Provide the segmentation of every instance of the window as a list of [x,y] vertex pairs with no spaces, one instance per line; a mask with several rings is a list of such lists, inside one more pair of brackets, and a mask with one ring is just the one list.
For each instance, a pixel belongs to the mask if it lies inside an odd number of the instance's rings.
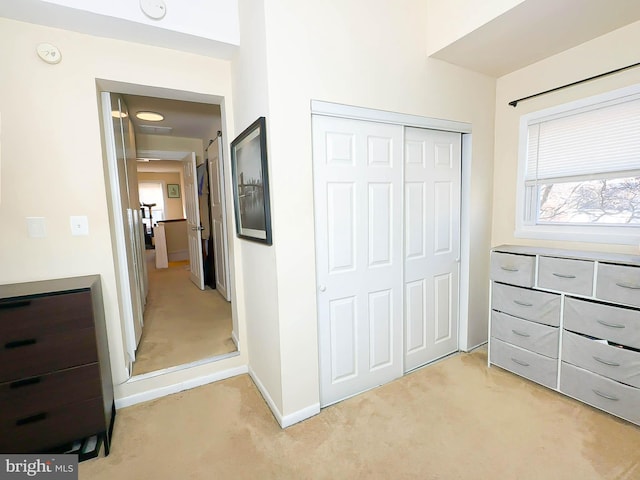
[[640,240],[640,85],[527,115],[521,118],[518,206],[516,236],[614,243],[638,244]]
[[[139,199],[141,204],[154,205],[151,209],[151,213],[152,219],[149,218],[149,212],[147,208],[143,209],[144,216],[143,221],[147,233],[151,233],[152,227],[159,221],[165,219],[164,214],[164,203],[163,182],[141,182],[139,185]],[[150,223],[153,219],[153,225]]]

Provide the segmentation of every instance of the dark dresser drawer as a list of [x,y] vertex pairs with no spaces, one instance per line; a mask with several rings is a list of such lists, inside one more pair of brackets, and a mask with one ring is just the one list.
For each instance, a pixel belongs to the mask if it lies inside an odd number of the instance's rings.
[[65,405],[95,398],[101,395],[100,371],[97,362],[89,365],[59,371],[44,375],[22,379],[17,381],[0,384],[0,423],[9,420],[15,420],[37,414],[48,409],[57,408]]
[[81,291],[41,297],[26,297],[0,300],[0,338],[4,343],[34,336],[35,334],[44,335],[53,334],[74,329],[93,328],[92,303],[90,291]]
[[95,398],[86,401],[69,404],[61,407],[45,409],[35,414],[12,421],[6,420],[0,422],[0,453],[13,453],[36,452],[59,446],[83,437],[89,432],[98,432],[105,429],[105,417],[101,398]]
[[94,328],[84,328],[71,330],[49,335],[36,335],[32,337],[8,342],[3,338],[0,347],[0,383],[38,375],[58,370],[99,361]]
[[79,452],[79,460],[97,456],[103,445],[105,455],[109,454],[115,415],[115,407],[101,281],[98,275],[0,285],[0,453],[51,453],[67,448],[69,444],[95,436],[98,440],[92,450]]

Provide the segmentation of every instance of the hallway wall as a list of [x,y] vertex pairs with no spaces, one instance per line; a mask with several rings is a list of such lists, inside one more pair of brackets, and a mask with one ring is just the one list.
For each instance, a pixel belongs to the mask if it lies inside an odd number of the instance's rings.
[[[0,18],[0,39],[4,47],[0,51],[3,72],[0,76],[0,101],[2,120],[2,158],[0,166],[0,222],[2,229],[0,240],[0,284],[90,274],[101,274],[111,359],[117,397],[136,391],[141,385],[120,385],[127,378],[109,219],[105,183],[104,153],[101,137],[101,126],[96,82],[103,79],[214,96],[225,99],[226,129],[233,135],[233,116],[230,65],[228,61],[133,43],[102,38]],[[35,53],[36,44],[44,41],[57,45],[62,54],[62,62],[56,65],[44,64]],[[47,230],[47,238],[29,238],[24,217],[44,216]],[[70,215],[87,215],[89,223],[89,236],[71,236],[69,224]],[[200,369],[200,375],[246,364],[246,350],[239,357]],[[183,376],[155,380],[157,384],[179,381]],[[245,326],[240,323],[241,336]]]

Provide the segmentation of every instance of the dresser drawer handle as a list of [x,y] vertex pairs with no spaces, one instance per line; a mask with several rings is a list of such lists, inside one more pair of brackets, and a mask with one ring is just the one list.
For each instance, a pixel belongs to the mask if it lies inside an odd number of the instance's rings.
[[593,359],[602,364],[615,367],[619,367],[621,365],[620,364],[615,362],[602,359],[596,356],[593,356]]
[[513,329],[512,328],[512,332],[516,335],[523,337],[530,337],[530,334],[521,332],[517,330]]
[[7,309],[25,307],[30,305],[32,301],[28,300],[19,300],[21,301],[17,301],[2,303],[0,303],[0,309]]
[[511,360],[515,363],[525,367],[527,367],[531,365],[525,362],[512,357],[511,356]]
[[46,419],[47,415],[45,412],[43,412],[38,414],[20,419],[19,419],[15,422],[16,426],[20,426],[29,424],[37,422]]
[[37,384],[41,382],[41,377],[31,377],[33,378],[29,378],[12,382],[10,385],[10,389],[15,389],[32,385]]
[[598,323],[604,326],[610,327],[613,328],[624,329],[625,327],[625,325],[609,323],[603,320],[599,320],[598,318],[597,323]]
[[518,305],[525,307],[532,307],[533,305],[533,304],[517,300],[514,300],[512,301]]
[[518,272],[519,270],[518,268],[512,267],[500,266],[501,269],[508,272]]
[[565,274],[557,273],[553,272],[552,275],[553,275],[560,278],[570,279],[574,279],[577,277],[574,275],[569,274]]
[[32,339],[26,339],[17,341],[9,342],[5,344],[5,349],[10,349],[23,347],[32,345],[36,344],[37,340],[34,338],[30,338]]
[[616,285],[620,287],[629,289],[640,290],[640,285],[635,284],[625,283],[616,282]]
[[603,398],[614,401],[619,401],[619,398],[615,397],[616,396],[609,395],[594,389],[591,390],[597,395]]

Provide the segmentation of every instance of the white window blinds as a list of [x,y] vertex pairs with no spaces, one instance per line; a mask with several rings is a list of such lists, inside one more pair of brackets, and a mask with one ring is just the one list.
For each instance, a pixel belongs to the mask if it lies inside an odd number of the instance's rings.
[[535,120],[528,125],[527,163],[525,180],[529,182],[539,180],[558,180],[569,177],[576,178],[605,178],[615,172],[640,172],[640,99],[636,95],[632,99],[596,105],[557,117]]

